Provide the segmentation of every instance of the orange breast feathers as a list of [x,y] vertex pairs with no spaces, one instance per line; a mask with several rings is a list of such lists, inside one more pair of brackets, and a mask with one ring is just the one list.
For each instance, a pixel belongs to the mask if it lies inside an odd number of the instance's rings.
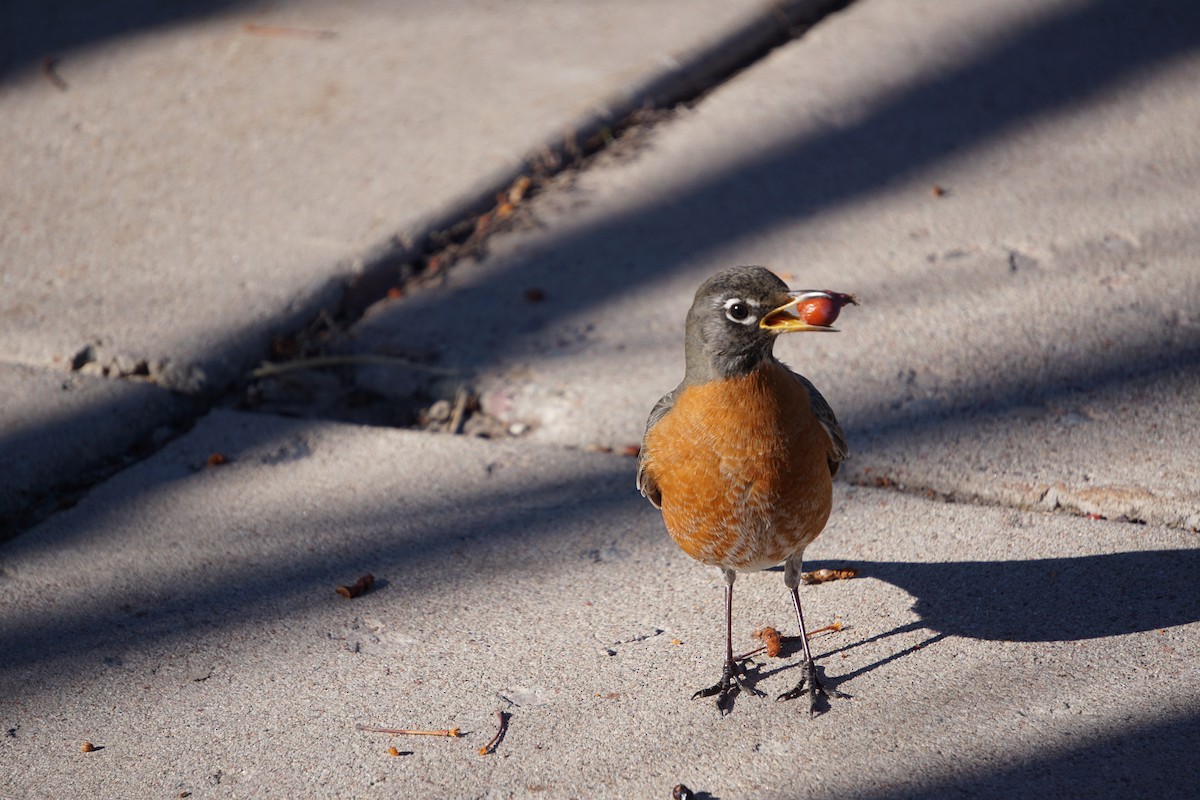
[[801,552],[823,530],[832,506],[832,481],[828,463],[833,447],[828,434],[812,414],[807,389],[782,365],[767,364],[747,376],[688,387],[678,394],[674,407],[646,434],[644,467],[661,492],[664,521],[671,536],[687,554],[706,564],[745,571],[764,569]]

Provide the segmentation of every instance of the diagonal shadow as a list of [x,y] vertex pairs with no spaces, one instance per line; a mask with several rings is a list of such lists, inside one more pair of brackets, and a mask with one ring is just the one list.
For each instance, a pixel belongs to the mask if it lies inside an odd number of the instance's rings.
[[[573,318],[586,310],[636,291],[637,287],[681,269],[705,253],[753,234],[800,222],[888,187],[942,160],[987,144],[1038,118],[1085,103],[1153,67],[1162,67],[1200,47],[1200,7],[1182,0],[1163,0],[1135,5],[1113,0],[1096,0],[1018,32],[950,72],[926,78],[889,96],[854,124],[800,135],[716,170],[699,170],[696,178],[661,199],[628,204],[623,211],[557,239],[551,255],[516,258],[462,289],[452,298],[424,292],[394,307],[403,340],[460,352],[474,367],[512,349],[531,330]],[[489,312],[516,287],[533,280],[555,285],[554,301],[532,309],[520,324],[489,324]],[[448,303],[470,307],[479,327],[487,330],[486,344],[471,336],[456,341],[441,323]]]
[[[401,593],[400,605],[456,585],[467,571],[473,580],[487,581],[501,576],[513,583],[538,581],[527,569],[531,552],[549,569],[558,556],[592,561],[581,543],[557,541],[565,528],[578,531],[597,519],[614,519],[632,512],[652,518],[649,507],[631,489],[628,459],[607,458],[607,467],[588,468],[582,477],[548,480],[529,486],[493,488],[485,484],[446,492],[444,496],[396,501],[395,506],[372,514],[340,507],[329,509],[320,520],[309,514],[274,521],[282,532],[304,527],[355,532],[333,549],[306,547],[302,535],[287,533],[288,541],[267,540],[235,558],[224,559],[217,569],[187,559],[160,561],[150,552],[147,564],[165,564],[173,571],[166,590],[154,567],[147,569],[147,589],[138,591],[139,575],[116,576],[90,589],[81,608],[67,602],[44,612],[7,613],[0,623],[0,680],[36,665],[40,670],[69,664],[98,649],[129,645],[136,648],[178,639],[218,626],[268,623],[282,613],[292,616],[338,600],[332,588],[370,568],[387,582],[386,591]],[[113,497],[87,505],[86,517],[76,510],[73,524],[56,526],[52,542],[28,537],[5,549],[0,567],[38,560],[64,547],[89,545],[108,528],[131,524],[128,498]],[[168,493],[197,474],[190,466],[169,464],[143,478],[142,494]],[[279,446],[282,459],[309,457],[306,453],[283,441]],[[661,532],[647,524],[634,535],[643,539]],[[227,524],[252,528],[256,525],[234,515]],[[230,531],[220,533],[221,547],[229,547]],[[9,592],[4,604],[15,609],[17,601]]]
[[238,5],[248,5],[250,0],[5,0],[0,6],[0,81],[23,66],[34,63],[45,57],[60,55],[67,51],[111,39],[129,36],[143,30],[173,24],[188,19],[216,14]]
[[[679,198],[630,210],[563,243],[561,256],[567,263],[588,253],[647,244],[657,259],[653,267],[638,259],[617,262],[611,274],[573,276],[580,291],[568,295],[548,313],[565,317],[676,269],[707,249],[877,190],[926,164],[1000,135],[1027,119],[1083,100],[1149,66],[1166,62],[1200,45],[1199,8],[1181,3],[1160,2],[1134,6],[1107,0],[1087,5],[1016,37],[954,72],[897,95],[853,127],[796,141],[698,181]],[[187,632],[190,609],[232,607],[242,611],[239,622],[269,613],[264,604],[279,601],[352,570],[366,558],[396,546],[385,521],[342,508],[337,510],[345,524],[377,531],[365,544],[341,554],[295,554],[276,576],[265,578],[247,564],[141,617],[136,628],[174,637]],[[61,659],[94,639],[95,632],[128,625],[115,600],[109,606],[77,610],[51,619],[29,620],[4,632],[6,667]],[[931,605],[932,620],[949,629],[987,633],[986,604],[996,598],[980,596],[981,609],[947,612],[941,602]],[[499,538],[535,534],[552,540],[559,527],[551,517],[531,525],[526,514],[489,520],[488,535]],[[462,525],[456,518],[432,524],[412,547],[415,562],[447,551]],[[950,601],[921,567],[882,564],[880,577],[913,584],[914,595]],[[584,491],[585,485],[549,481],[530,489],[526,501]],[[659,231],[690,231],[683,246],[663,251]],[[704,205],[716,223],[697,232],[692,214]],[[23,432],[32,439],[56,435],[56,425]],[[599,509],[582,504],[577,511],[563,511],[557,522]],[[1116,364],[1112,379],[1124,379],[1133,364]],[[1144,618],[1159,615],[1160,606],[1136,606]],[[1175,357],[1164,352],[1160,369],[1175,368]],[[491,498],[483,491],[467,502],[487,505]],[[123,497],[124,508],[137,508],[138,496]],[[993,565],[990,586],[1001,588],[994,572],[1005,568]],[[608,477],[627,483],[627,469]],[[461,302],[459,297],[442,297],[438,305]],[[1184,562],[1195,577],[1194,556]],[[1011,596],[1034,599],[1031,586],[1026,593]],[[499,335],[499,348],[512,341]],[[894,435],[915,435],[910,427]],[[231,625],[235,616],[220,615]],[[988,586],[988,574],[977,576]],[[508,272],[523,268],[519,261]]]
[[[706,171],[668,197],[629,205],[620,213],[555,239],[552,252],[516,257],[456,288],[453,296],[427,291],[381,311],[370,327],[407,346],[440,350],[448,362],[480,370],[523,347],[531,334],[563,326],[592,309],[679,270],[712,249],[786,224],[793,226],[841,204],[850,203],[968,149],[982,146],[1036,119],[1093,100],[1116,85],[1194,51],[1200,44],[1200,5],[1166,1],[1137,6],[1102,0],[1076,7],[982,51],[961,67],[926,79],[886,98],[869,114],[848,127],[797,136],[766,152],[755,153],[720,171]],[[974,425],[980,416],[1065,397],[1075,392],[1130,384],[1181,371],[1200,375],[1200,329],[1188,329],[1167,347],[1158,331],[1141,336],[1126,331],[1119,352],[1079,353],[1038,368],[993,375],[983,366],[953,392],[913,410],[888,411],[880,398],[856,397],[838,408],[854,448],[919,439],[932,429]],[[554,301],[507,314],[496,301],[524,285],[542,285]],[[472,331],[446,330],[446,307],[472,308]],[[1060,313],[1097,326],[1106,308],[1060,308]],[[971,302],[979,302],[978,276],[963,275],[960,287]]]
[[[953,71],[927,79],[883,101],[874,111],[847,128],[800,137],[720,171],[705,173],[669,199],[638,205],[561,241],[549,270],[562,276],[568,287],[528,321],[533,325],[572,316],[679,269],[702,252],[785,222],[793,222],[875,191],[931,163],[1000,136],[1032,118],[1083,101],[1155,65],[1166,64],[1200,45],[1200,5],[1170,0],[1133,4],[1102,0],[1078,7],[1015,35]],[[399,308],[412,344],[449,335],[444,323],[446,306],[463,304],[463,297],[426,292]],[[1106,356],[1092,361],[1104,370],[1099,380],[1125,380],[1147,367],[1167,369],[1194,362],[1200,341],[1185,354],[1164,350],[1157,362],[1139,356],[1126,362]],[[483,325],[496,297],[504,297],[515,276],[539,267],[529,259],[517,259],[499,274],[487,278],[474,290],[481,301],[474,306]],[[0,450],[14,451],[31,443],[71,436],[79,426],[68,420],[4,433]],[[162,4],[143,0],[127,0],[113,20],[143,18],[152,25],[155,13],[183,13],[209,7],[203,3]],[[489,351],[474,359],[476,367],[512,346],[521,326],[494,324],[488,334]],[[237,332],[206,361],[220,364],[252,350],[242,338],[267,339],[263,330]],[[604,270],[563,270],[562,264],[592,264],[597,253],[613,253]],[[76,13],[91,21],[90,3],[62,2],[64,19]],[[922,423],[939,424],[965,410],[952,408]],[[32,0],[7,8],[12,15],[33,13]],[[895,436],[916,435],[908,419],[894,431]],[[1008,375],[1023,399],[1031,387]],[[105,25],[80,25],[104,36]],[[114,416],[102,408],[86,412],[101,417]],[[41,47],[36,31],[24,37]],[[1078,381],[1068,373],[1055,383]],[[1012,394],[998,401],[1012,403]]]

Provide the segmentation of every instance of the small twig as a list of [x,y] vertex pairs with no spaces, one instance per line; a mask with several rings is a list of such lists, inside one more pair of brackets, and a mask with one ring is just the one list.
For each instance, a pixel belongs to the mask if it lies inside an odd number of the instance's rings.
[[450,434],[455,435],[461,433],[463,421],[469,396],[469,392],[465,386],[460,386],[457,391],[454,408],[447,429]]
[[835,621],[831,624],[817,629],[811,630],[806,632],[806,637],[810,639],[820,633],[841,631],[844,628],[840,618],[835,618]]
[[356,723],[355,728],[360,731],[389,734],[394,735],[411,735],[434,736],[456,738],[462,736],[460,729],[456,727],[451,729],[443,730],[420,730],[387,728],[360,723]]
[[[768,627],[754,632],[754,638],[759,638],[765,640],[766,644],[740,655],[735,656],[735,661],[743,661],[765,651],[769,657],[777,657],[780,653],[778,646],[782,643],[793,643],[799,640],[799,636],[779,636],[775,629]],[[844,628],[840,618],[836,618],[832,624],[819,628],[807,631],[805,635],[809,640],[820,633],[840,631]]]
[[506,733],[508,721],[510,715],[506,715],[503,711],[497,710],[496,714],[498,721],[498,730],[492,739],[485,745],[478,750],[480,755],[488,755],[495,752],[496,748]]
[[257,23],[245,23],[243,27],[245,32],[256,35],[290,37],[317,39],[331,39],[337,35],[335,31],[323,30],[302,29],[283,26],[265,25]]
[[767,649],[767,645],[764,645],[760,648],[756,648],[747,652],[743,652],[743,654],[739,656],[733,656],[733,661],[744,661],[749,657],[758,655],[762,651]]
[[324,326],[325,330],[332,333],[339,333],[341,329],[337,322],[327,310],[323,308],[319,311],[316,319],[313,320],[308,329],[310,333],[316,333],[319,326]]
[[448,376],[461,374],[463,370],[431,366],[398,357],[365,354],[355,355],[319,356],[282,362],[265,362],[247,374],[247,378],[258,379],[298,370],[313,369],[335,366],[363,364],[401,367],[429,373]]

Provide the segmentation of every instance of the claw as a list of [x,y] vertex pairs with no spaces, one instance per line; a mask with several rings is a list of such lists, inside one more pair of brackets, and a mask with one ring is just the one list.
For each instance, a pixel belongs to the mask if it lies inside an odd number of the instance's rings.
[[847,695],[835,689],[826,687],[818,677],[816,666],[810,661],[805,664],[804,673],[797,685],[791,690],[780,695],[776,698],[777,702],[791,700],[807,695],[809,702],[809,713],[810,717],[814,716],[817,710],[818,696],[826,698],[847,698]]
[[751,686],[743,680],[742,671],[734,661],[726,661],[723,668],[721,679],[714,685],[697,691],[693,694],[692,699],[706,697],[717,696],[716,704],[719,711],[724,715],[728,714],[732,709],[732,701],[743,689],[752,694],[761,696],[765,694]]

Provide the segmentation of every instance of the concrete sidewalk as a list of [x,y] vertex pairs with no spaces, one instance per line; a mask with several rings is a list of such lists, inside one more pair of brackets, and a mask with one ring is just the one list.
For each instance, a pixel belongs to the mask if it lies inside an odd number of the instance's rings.
[[[680,325],[696,286],[709,275],[735,262],[770,265],[800,286],[854,291],[863,303],[843,316],[844,335],[785,337],[779,352],[827,394],[851,436],[849,478],[957,499],[1090,513],[1200,530],[1200,425],[1200,221],[1200,144],[1183,132],[1199,128],[1200,31],[1191,8],[1174,2],[1136,10],[1108,3],[956,3],[953,9],[879,0],[855,6],[769,58],[647,138],[641,150],[585,173],[532,207],[539,230],[497,237],[485,262],[460,270],[439,290],[377,305],[350,335],[347,347],[358,354],[437,348],[442,364],[474,371],[485,411],[528,428],[537,441],[615,447],[638,441],[646,410],[682,376]],[[422,376],[381,367],[361,368],[358,386],[403,399]],[[448,309],[471,309],[470,325],[445,325]],[[521,298],[533,286],[548,299],[532,305]]]
[[[0,548],[0,797],[667,797],[682,782],[704,797],[1191,796],[1200,720],[1200,488],[1192,455],[1200,450],[1200,229],[1194,217],[1200,183],[1200,10],[1180,2],[913,2],[862,0],[675,113],[544,186],[482,255],[378,304],[328,343],[333,354],[394,356],[432,350],[451,377],[381,366],[281,375],[251,388],[280,399],[320,384],[410,403],[471,389],[504,436],[489,440],[215,408],[182,435],[166,424],[211,407],[211,394],[260,356],[270,336],[334,301],[378,253],[378,231],[411,232],[498,186],[534,146],[603,98],[647,80],[663,47],[657,14],[678,13],[674,48],[707,48],[764,7],[633,6],[437,6],[397,19],[384,3],[209,4],[209,14],[58,55],[65,92],[37,72],[35,55],[0,87],[4,124],[52,112],[82,140],[24,138],[16,203],[6,203],[0,462],[6,514],[107,459],[139,460]],[[650,405],[682,375],[682,319],[698,282],[730,263],[766,263],[798,285],[857,292],[837,335],[784,338],[779,354],[817,383],[844,421],[853,451],[828,529],[809,550],[810,567],[855,565],[859,578],[802,588],[812,626],[845,625],[813,641],[823,671],[848,695],[815,719],[770,698],[795,684],[796,653],[759,661],[752,680],[769,697],[740,696],[728,718],[689,694],[716,677],[722,645],[720,576],[693,563],[666,538],[659,515],[634,492],[631,457]],[[792,633],[781,573],[768,571],[737,582],[735,646],[764,624]],[[99,107],[113,91],[153,118],[125,81],[159,74],[159,100],[188,118],[189,149],[166,114],[156,134]],[[402,93],[429,76],[447,89],[406,106],[458,117],[445,136],[400,136]],[[85,165],[85,143],[131,170],[109,209],[103,176],[75,183],[46,163]],[[211,121],[279,135],[246,161],[225,161]],[[358,726],[461,730],[462,738],[390,737]],[[130,191],[135,171],[152,185],[169,173],[170,203]],[[534,85],[547,90],[545,114],[514,131]],[[166,143],[125,161],[117,144],[138,133]],[[110,128],[91,130],[66,101],[92,103]],[[333,590],[369,572],[375,589],[350,601]],[[58,240],[50,204],[61,199],[77,226]],[[121,219],[150,232],[118,242]],[[318,114],[327,75],[342,88]],[[485,756],[500,710],[508,732]],[[267,69],[261,82],[244,83],[247,62]]]
[[[0,797],[99,797],[627,797],[667,798],[678,782],[713,797],[1104,796],[1188,796],[1200,719],[1199,558],[1194,534],[1068,516],[938,503],[878,489],[838,487],[833,524],[811,549],[811,566],[855,564],[860,578],[803,588],[813,627],[840,619],[846,628],[813,641],[826,674],[851,696],[812,721],[798,706],[745,695],[727,718],[689,693],[715,679],[722,646],[720,579],[683,555],[662,532],[655,511],[629,489],[631,459],[521,442],[506,443],[217,412],[181,440],[3,549],[3,642]],[[779,572],[739,580],[735,616],[737,647],[752,649],[751,630],[770,624],[788,633],[789,602]],[[795,684],[796,655],[760,661],[754,684],[772,697]],[[417,729],[462,729],[461,740],[391,736],[355,730],[358,723]],[[376,590],[348,601],[333,590],[369,571]],[[507,733],[493,755],[477,754],[496,731],[496,710],[510,714]],[[227,456],[226,466],[205,467],[211,453]],[[83,740],[103,749],[81,754]]]
[[[7,3],[0,18],[0,172],[6,177],[0,193],[0,365],[0,467],[0,527],[40,498],[130,450],[170,435],[168,425],[195,412],[189,397],[210,398],[267,355],[272,338],[305,327],[322,310],[335,313],[355,283],[419,255],[425,238],[493,195],[547,154],[619,118],[645,99],[681,91],[781,37],[778,27],[816,2],[766,6],[761,0],[594,4],[395,3],[391,1],[248,3],[227,0],[170,4],[141,0],[97,5],[39,1]],[[100,376],[151,384],[149,393]]]

